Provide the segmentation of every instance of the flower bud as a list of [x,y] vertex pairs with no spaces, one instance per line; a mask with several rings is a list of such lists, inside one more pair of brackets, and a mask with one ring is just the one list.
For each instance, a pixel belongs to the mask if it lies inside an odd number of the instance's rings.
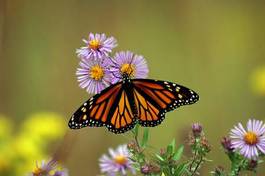
[[197,123],[193,123],[195,124],[192,124],[192,131],[194,136],[197,137],[201,136],[202,128],[201,124]]
[[130,141],[127,145],[128,149],[131,151],[139,153],[140,151],[140,150],[135,141]]
[[258,164],[258,161],[256,160],[250,160],[248,164],[248,170],[252,170],[251,171],[255,170]]
[[158,173],[160,172],[160,167],[158,165],[150,164],[146,164],[142,166],[141,169],[141,173],[144,174],[150,174],[155,173],[153,174]]
[[166,154],[166,149],[162,148],[160,150],[160,156],[162,156]]
[[223,140],[222,138],[221,143],[224,148],[225,149],[229,152],[233,151],[234,147],[233,149],[232,146],[231,139],[227,137],[223,137]]
[[141,169],[141,173],[144,174],[150,174],[150,169],[149,165],[146,164],[142,166]]
[[200,142],[202,146],[207,153],[211,151],[211,147],[206,137],[204,136],[202,137]]

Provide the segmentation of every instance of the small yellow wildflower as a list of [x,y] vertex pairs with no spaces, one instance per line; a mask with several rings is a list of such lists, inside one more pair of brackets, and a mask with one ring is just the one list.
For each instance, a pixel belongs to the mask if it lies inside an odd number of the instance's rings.
[[43,140],[52,140],[57,138],[63,136],[64,133],[66,129],[66,126],[64,121],[62,117],[59,115],[55,113],[48,112],[44,112],[42,113],[37,113],[30,116],[24,123],[22,127],[22,131],[23,131],[34,138],[40,139]]
[[252,73],[251,78],[251,85],[254,92],[255,93],[258,95],[265,96],[265,66],[264,66],[262,67],[261,67],[257,69]]

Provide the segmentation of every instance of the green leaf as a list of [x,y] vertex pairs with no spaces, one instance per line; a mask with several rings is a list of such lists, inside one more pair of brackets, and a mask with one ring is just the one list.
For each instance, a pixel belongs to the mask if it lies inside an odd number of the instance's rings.
[[143,154],[139,154],[138,157],[138,159],[137,159],[139,163],[144,163],[145,159],[145,155]]
[[184,149],[184,147],[185,146],[181,145],[174,154],[172,159],[176,161],[178,161],[181,157],[183,153]]
[[175,153],[176,147],[176,143],[175,139],[173,139],[170,145],[172,146],[172,152]]
[[264,162],[263,160],[259,159],[258,162],[258,164],[260,164]]
[[183,175],[186,170],[188,166],[188,164],[186,163],[182,163],[180,164],[179,164],[175,170],[175,175]]
[[144,147],[142,148],[146,147],[147,141],[148,143],[149,133],[149,129],[147,128],[144,129],[143,137],[141,143],[141,147]]
[[165,161],[164,158],[163,159],[160,155],[156,154],[155,155],[160,161],[164,162]]
[[175,139],[173,139],[171,143],[167,146],[167,155],[172,156],[175,152]]
[[168,156],[169,156],[173,153],[173,149],[171,145],[168,145],[167,148],[167,153],[166,151],[167,155]]
[[176,142],[174,138],[171,143],[170,144],[170,145],[172,149],[171,155],[172,153],[172,156],[175,152],[176,148]]

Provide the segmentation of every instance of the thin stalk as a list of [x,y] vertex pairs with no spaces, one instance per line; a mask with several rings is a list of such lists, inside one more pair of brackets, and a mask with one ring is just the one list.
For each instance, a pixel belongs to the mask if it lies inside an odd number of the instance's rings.
[[194,176],[199,168],[203,160],[203,157],[201,156],[199,161],[196,166],[196,167],[193,172],[191,176]]

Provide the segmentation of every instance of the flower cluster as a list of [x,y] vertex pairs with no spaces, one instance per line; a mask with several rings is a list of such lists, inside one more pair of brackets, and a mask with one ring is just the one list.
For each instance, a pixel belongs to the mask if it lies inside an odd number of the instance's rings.
[[114,84],[119,81],[126,77],[129,78],[146,78],[148,74],[148,69],[147,64],[143,56],[137,55],[130,51],[122,51],[115,53],[112,57],[112,51],[117,45],[117,40],[113,37],[108,37],[104,34],[94,34],[90,33],[87,40],[83,40],[86,45],[82,47],[76,51],[77,55],[80,59],[79,67],[76,72],[77,77],[80,87],[84,89],[89,93],[94,94],[100,93],[104,89],[112,84]]
[[[147,144],[149,137],[149,132],[147,128],[142,132],[143,137],[139,139],[139,124],[132,130],[133,134],[133,139],[127,144],[127,148],[124,144],[115,151],[111,149],[109,150],[111,157],[104,155],[100,158],[100,164],[101,172],[106,174],[107,176],[126,175],[126,171],[129,170],[134,174],[141,175],[150,175],[148,176],[157,175],[167,176],[178,175],[185,175],[189,176],[200,175],[200,170],[205,162],[210,161],[207,157],[208,154],[212,149],[204,132],[202,124],[194,123],[191,127],[189,138],[189,144],[191,153],[190,156],[182,157],[184,149],[183,145],[176,147],[175,139],[169,144],[158,152],[153,152],[154,147],[149,147]],[[241,123],[240,123],[231,130],[229,137],[225,137],[220,141],[231,162],[231,167],[230,171],[226,171],[224,167],[218,165],[211,173],[213,176],[239,176],[244,171],[257,172],[258,165],[262,162],[261,157],[265,154],[264,150],[265,146],[265,124],[259,120],[248,120],[246,130]]]

